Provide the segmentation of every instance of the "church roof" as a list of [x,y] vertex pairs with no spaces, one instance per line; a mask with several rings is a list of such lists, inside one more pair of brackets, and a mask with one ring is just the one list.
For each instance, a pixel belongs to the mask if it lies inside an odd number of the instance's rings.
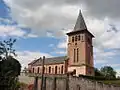
[[37,62],[39,59],[35,60],[34,60],[27,65],[31,65]]
[[81,11],[80,9],[79,15],[76,22],[74,29],[74,31],[83,30],[87,29],[87,27],[85,23],[84,19],[82,15]]
[[92,37],[94,37],[92,33],[90,33],[87,29],[87,27],[82,14],[81,11],[82,10],[80,10],[76,23],[73,31],[67,33],[67,35],[76,34],[76,33],[85,32],[89,33]]
[[[55,64],[64,63],[64,61],[68,59],[67,58],[66,56],[60,56],[62,57],[57,57],[49,58],[45,58],[45,62],[43,63],[48,64]],[[34,60],[31,64],[30,62],[29,65],[33,65],[37,66],[38,65],[42,65],[42,59],[36,59],[38,60]],[[34,63],[33,64],[33,62],[34,62]]]

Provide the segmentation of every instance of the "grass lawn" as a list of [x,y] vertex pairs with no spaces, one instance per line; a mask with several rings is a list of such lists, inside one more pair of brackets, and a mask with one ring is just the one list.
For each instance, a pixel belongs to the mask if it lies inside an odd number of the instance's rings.
[[106,83],[104,84],[108,84],[119,85],[120,87],[120,80],[103,80],[99,82],[101,82]]

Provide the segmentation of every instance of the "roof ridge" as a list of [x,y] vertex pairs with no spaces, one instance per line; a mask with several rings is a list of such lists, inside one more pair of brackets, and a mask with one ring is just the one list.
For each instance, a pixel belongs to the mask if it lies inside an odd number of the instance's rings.
[[66,56],[57,56],[55,57],[50,57],[45,59],[55,58],[64,57]]

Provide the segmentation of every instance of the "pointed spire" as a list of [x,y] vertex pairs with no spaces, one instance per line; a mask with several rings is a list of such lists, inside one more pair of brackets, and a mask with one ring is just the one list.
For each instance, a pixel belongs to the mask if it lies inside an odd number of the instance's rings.
[[76,31],[80,30],[84,30],[88,28],[87,27],[85,23],[84,19],[82,15],[81,10],[79,11],[79,15],[76,22],[74,29]]

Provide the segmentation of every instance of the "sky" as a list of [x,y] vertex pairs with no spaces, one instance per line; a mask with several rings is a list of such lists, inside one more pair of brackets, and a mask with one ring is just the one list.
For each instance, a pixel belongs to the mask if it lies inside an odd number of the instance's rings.
[[117,71],[117,75],[120,75],[120,65],[119,61],[120,55],[120,9],[119,11],[120,5],[120,1],[118,0],[0,0],[0,40],[5,40],[9,38],[16,38],[17,40],[14,47],[16,49],[17,57],[16,57],[20,62],[23,69],[29,63],[33,60],[39,58],[43,56],[49,57],[62,56],[67,55],[66,51],[67,45],[67,38],[66,33],[73,30],[79,11],[80,9],[82,12],[88,29],[93,35],[94,33],[95,38],[93,39],[93,43],[94,49],[93,47],[94,55],[94,61],[95,67],[100,68],[107,65],[112,67]]

